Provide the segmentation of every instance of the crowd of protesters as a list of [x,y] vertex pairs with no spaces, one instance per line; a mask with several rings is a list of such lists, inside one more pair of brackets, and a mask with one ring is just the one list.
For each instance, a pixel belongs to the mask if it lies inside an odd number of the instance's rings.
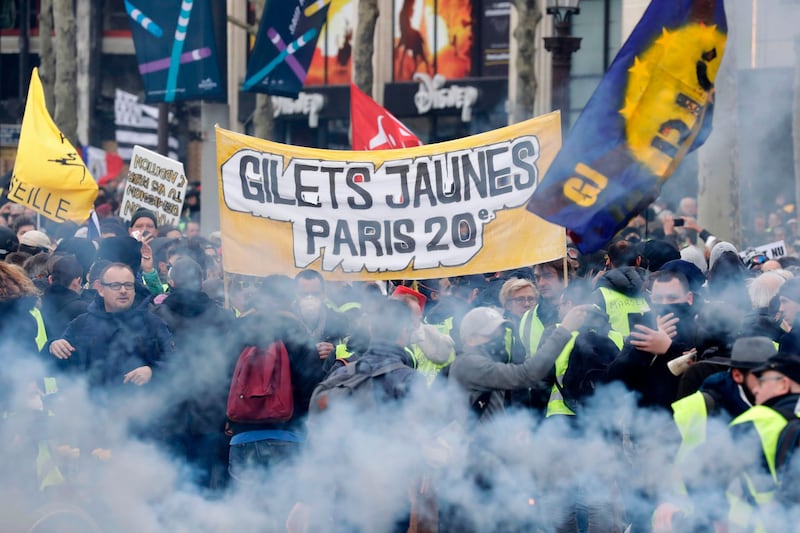
[[[59,388],[76,381],[84,382],[91,402],[113,414],[140,403],[151,412],[127,420],[129,435],[155,444],[190,467],[191,483],[210,493],[248,484],[303,456],[311,420],[325,418],[331,389],[369,387],[369,401],[361,407],[398,409],[407,398],[454,388],[464,402],[437,413],[443,427],[456,420],[466,435],[520,411],[545,422],[559,419],[580,432],[595,391],[615,382],[643,410],[666,413],[675,419],[664,431],[677,472],[703,449],[709,419],[720,419],[749,446],[739,450],[754,459],[722,481],[731,497],[724,509],[696,509],[691,496],[704,488],[679,478],[672,496],[644,494],[645,511],[628,509],[610,494],[596,498],[577,488],[557,519],[536,526],[546,531],[635,531],[709,531],[725,522],[732,531],[770,531],[764,521],[775,510],[800,506],[796,478],[800,463],[792,458],[800,432],[800,262],[793,248],[792,208],[780,202],[770,217],[761,217],[746,241],[754,246],[783,239],[787,253],[773,260],[719,240],[697,224],[695,200],[686,198],[672,211],[663,206],[653,206],[600,252],[586,257],[569,244],[565,258],[516,270],[450,278],[385,282],[327,282],[319,272],[305,269],[294,277],[223,275],[219,234],[201,238],[196,220],[188,219],[183,228],[159,227],[154,213],[138,209],[128,223],[109,215],[101,220],[99,237],[90,240],[86,229],[68,223],[40,229],[31,213],[9,203],[3,207],[0,229],[0,327],[3,424],[11,428],[16,395],[35,394],[39,411],[48,410]],[[280,342],[289,362],[293,411],[284,420],[258,423],[229,419],[226,408],[241,356],[250,347],[266,348]],[[463,512],[465,502],[441,500],[431,507],[414,500],[392,527],[397,531],[528,531],[521,524],[478,525]],[[69,482],[69,456],[28,435],[29,450],[15,440],[1,445],[16,452],[14,466],[30,461],[29,477],[18,484],[44,498]],[[45,372],[28,388],[11,385],[15,376],[5,375],[11,358],[39,359]],[[294,509],[286,509],[289,530],[300,531],[315,522],[313,503],[299,501]],[[111,456],[103,441],[103,419],[98,418],[90,449],[98,460]],[[469,480],[482,491],[491,491],[491,466]],[[359,530],[340,523],[334,530]],[[353,374],[365,377],[353,386]]]

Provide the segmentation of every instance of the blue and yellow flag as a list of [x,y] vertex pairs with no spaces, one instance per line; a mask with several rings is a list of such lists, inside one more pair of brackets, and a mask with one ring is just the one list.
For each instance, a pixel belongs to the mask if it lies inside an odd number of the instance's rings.
[[629,38],[620,51],[572,129],[563,147],[528,204],[528,209],[543,218],[567,228],[579,249],[585,254],[600,249],[632,218],[647,207],[658,196],[661,186],[672,174],[687,153],[702,145],[710,132],[714,95],[714,81],[725,49],[727,29],[723,0],[653,0]]
[[17,154],[8,196],[9,201],[26,206],[54,221],[61,222],[69,220],[82,224],[88,217],[98,192],[98,186],[77,151],[61,132],[51,118],[46,107],[44,93],[37,69],[33,69],[20,135]]

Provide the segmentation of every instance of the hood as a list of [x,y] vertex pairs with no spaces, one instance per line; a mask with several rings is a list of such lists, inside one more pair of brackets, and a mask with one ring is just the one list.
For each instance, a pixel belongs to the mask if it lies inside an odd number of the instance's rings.
[[170,311],[177,315],[187,317],[195,317],[203,314],[206,310],[215,305],[208,295],[200,291],[196,291],[175,289],[164,300],[162,304],[166,306]]
[[598,280],[597,287],[606,287],[621,293],[627,296],[637,297],[641,296],[647,271],[639,267],[626,266],[613,269],[607,272]]

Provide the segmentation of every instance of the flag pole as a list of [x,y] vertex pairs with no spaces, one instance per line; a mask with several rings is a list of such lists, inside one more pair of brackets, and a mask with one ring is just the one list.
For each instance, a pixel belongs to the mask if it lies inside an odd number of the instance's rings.
[[158,153],[165,156],[169,155],[168,143],[169,133],[169,103],[165,102],[161,102],[158,106],[157,150]]

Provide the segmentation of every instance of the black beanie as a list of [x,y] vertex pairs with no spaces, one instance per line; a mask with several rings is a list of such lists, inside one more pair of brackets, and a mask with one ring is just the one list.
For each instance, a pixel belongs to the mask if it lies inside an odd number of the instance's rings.
[[158,228],[158,223],[156,215],[151,211],[143,207],[140,207],[134,212],[130,222],[130,227],[132,227],[139,218],[145,217],[150,218],[153,222],[155,227]]

